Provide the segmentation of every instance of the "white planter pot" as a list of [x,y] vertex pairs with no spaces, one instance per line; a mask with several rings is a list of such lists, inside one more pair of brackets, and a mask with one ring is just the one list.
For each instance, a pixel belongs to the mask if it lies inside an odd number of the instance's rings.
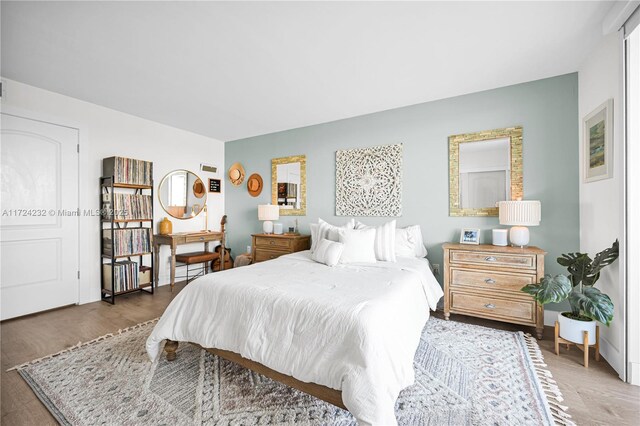
[[583,344],[584,340],[583,335],[583,331],[588,331],[589,335],[589,345],[595,344],[596,340],[596,321],[581,321],[572,319],[565,316],[561,313],[558,314],[559,331],[560,337],[577,344]]

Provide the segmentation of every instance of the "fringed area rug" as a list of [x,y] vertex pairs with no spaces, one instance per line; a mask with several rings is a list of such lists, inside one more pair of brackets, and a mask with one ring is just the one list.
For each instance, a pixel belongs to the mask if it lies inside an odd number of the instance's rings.
[[[354,425],[355,421],[348,412],[212,355],[194,345],[180,344],[177,361],[168,362],[163,358],[151,364],[145,351],[145,342],[154,325],[153,320],[16,368],[40,399],[61,424],[80,425],[110,424],[227,425]],[[416,383],[401,393],[395,405],[399,425],[572,425],[556,384],[547,370],[535,339],[527,335],[432,318],[426,324],[415,358]]]

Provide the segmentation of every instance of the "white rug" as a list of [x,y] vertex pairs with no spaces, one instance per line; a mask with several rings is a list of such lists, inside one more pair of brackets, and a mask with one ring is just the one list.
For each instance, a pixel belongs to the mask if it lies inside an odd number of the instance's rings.
[[[164,358],[153,364],[147,359],[144,342],[155,324],[151,321],[18,367],[18,371],[53,415],[61,424],[80,425],[108,424],[227,425],[263,424],[268,425],[352,425],[356,422],[348,412],[212,355],[194,345],[180,344],[177,361],[167,362]],[[535,339],[523,334],[432,318],[427,324],[415,357],[416,383],[403,391],[396,404],[396,415],[400,425],[573,425],[561,402],[562,397],[544,363]]]

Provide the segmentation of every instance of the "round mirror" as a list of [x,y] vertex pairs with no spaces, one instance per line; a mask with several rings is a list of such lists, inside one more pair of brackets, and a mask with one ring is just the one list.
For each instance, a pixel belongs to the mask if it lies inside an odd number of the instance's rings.
[[206,188],[202,180],[195,174],[187,170],[174,170],[166,175],[162,180],[159,187],[159,200],[164,210],[171,216],[178,219],[189,219],[195,217],[203,210],[206,203]]

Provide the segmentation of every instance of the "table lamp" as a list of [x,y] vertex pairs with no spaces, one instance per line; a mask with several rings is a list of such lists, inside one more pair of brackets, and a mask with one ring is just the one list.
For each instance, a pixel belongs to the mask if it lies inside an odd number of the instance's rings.
[[273,221],[279,219],[279,205],[274,205],[269,204],[265,205],[258,205],[258,220],[264,221],[263,226],[263,231],[265,234],[269,234],[273,233]]
[[528,226],[538,226],[541,219],[541,205],[540,201],[522,200],[516,201],[502,201],[498,202],[499,214],[499,224],[512,226],[509,232],[509,236],[512,246],[523,247],[528,245],[530,237]]

